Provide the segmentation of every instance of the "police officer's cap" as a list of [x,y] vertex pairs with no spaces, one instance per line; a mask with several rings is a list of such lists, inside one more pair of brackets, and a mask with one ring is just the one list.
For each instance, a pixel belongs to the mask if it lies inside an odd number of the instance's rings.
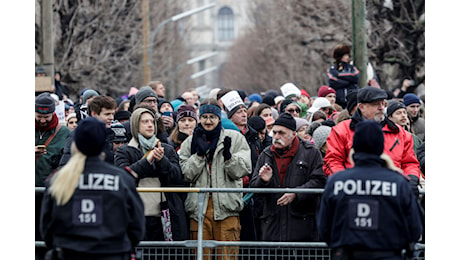
[[77,128],[73,131],[75,131],[74,141],[79,151],[88,156],[95,156],[100,154],[104,148],[107,134],[107,130],[105,124],[93,117],[88,117],[81,121]]
[[360,88],[358,92],[357,97],[359,103],[371,103],[377,101],[383,100],[388,98],[387,92],[383,90],[375,87],[367,86],[367,87]]
[[353,147],[356,153],[360,152],[373,154],[377,155],[381,155],[383,153],[384,145],[384,138],[381,124],[380,124],[373,120],[365,120],[357,123],[355,128],[353,140]]

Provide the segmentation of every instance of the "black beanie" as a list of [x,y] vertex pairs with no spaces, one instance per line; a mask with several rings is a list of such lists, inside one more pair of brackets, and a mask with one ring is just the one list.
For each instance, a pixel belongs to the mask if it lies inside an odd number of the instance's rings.
[[351,113],[352,110],[357,104],[358,103],[357,96],[358,91],[356,90],[354,91],[352,91],[347,94],[346,99],[347,101],[346,108],[349,113]]
[[381,155],[383,153],[384,145],[384,138],[381,124],[377,123],[376,121],[370,120],[363,120],[365,121],[358,122],[355,128],[353,140],[353,147],[356,153],[361,152],[373,154],[377,155]]
[[388,105],[386,111],[387,116],[391,116],[395,111],[402,108],[406,108],[406,106],[402,103],[396,100],[390,100],[388,103]]
[[117,111],[114,115],[114,120],[120,121],[121,120],[129,120],[131,115],[131,112],[127,111],[119,110],[121,111]]
[[270,106],[274,106],[275,105],[274,98],[275,97],[270,96],[266,96],[262,99],[262,103],[264,103]]
[[266,124],[264,119],[261,117],[256,115],[249,118],[247,124],[248,122],[248,125],[255,129],[257,131],[263,131],[261,130],[265,129]]
[[39,95],[35,98],[35,112],[41,113],[42,114],[46,114],[53,113],[55,110],[55,100],[51,97],[50,93],[46,92]]
[[75,131],[74,141],[79,151],[88,156],[95,156],[100,154],[105,146],[107,131],[105,124],[93,117],[88,117],[81,121]]
[[291,130],[296,131],[296,121],[292,115],[288,113],[281,113],[277,119],[275,121],[273,125],[278,125],[283,126]]

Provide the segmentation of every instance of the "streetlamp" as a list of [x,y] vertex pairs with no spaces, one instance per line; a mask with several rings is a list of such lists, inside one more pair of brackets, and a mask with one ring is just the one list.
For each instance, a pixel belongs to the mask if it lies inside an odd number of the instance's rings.
[[173,96],[177,95],[176,94],[176,86],[175,81],[174,83],[177,74],[181,68],[185,65],[190,65],[197,62],[208,59],[217,55],[219,53],[214,51],[194,58],[192,58],[188,60],[184,63],[177,65],[174,71],[173,76],[170,81],[170,85],[173,92]]
[[160,23],[154,31],[152,35],[150,40],[150,44],[151,48],[149,48],[150,54],[149,60],[149,64],[150,70],[153,66],[153,54],[154,40],[157,34],[162,27],[166,24],[170,22],[174,22],[189,16],[203,11],[212,8],[217,4],[213,3],[212,3],[207,5],[187,11],[176,15],[165,20]]
[[204,75],[210,72],[214,71],[218,69],[218,66],[214,66],[212,67],[199,72],[195,73],[190,76],[190,79],[195,79]]

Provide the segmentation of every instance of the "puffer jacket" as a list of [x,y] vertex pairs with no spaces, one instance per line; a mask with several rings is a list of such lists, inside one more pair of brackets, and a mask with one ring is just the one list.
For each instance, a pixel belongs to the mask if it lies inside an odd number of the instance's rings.
[[[213,158],[212,162],[207,162],[206,158],[199,158],[196,153],[191,155],[191,143],[194,135],[189,136],[182,144],[179,154],[179,162],[186,181],[191,183],[191,187],[208,188],[243,188],[243,183],[242,178],[250,174],[251,170],[251,157],[249,146],[244,136],[239,132],[222,128]],[[212,194],[215,220],[223,220],[231,216],[239,216],[239,212],[243,209],[243,204],[242,193],[235,193],[217,192]],[[198,193],[189,193],[186,200],[185,207],[191,218],[198,220]],[[224,162],[223,151],[223,141],[226,136],[231,137],[231,145],[230,149],[231,157],[229,160]],[[206,193],[204,202],[203,215],[205,214],[210,193]]]
[[[327,145],[328,149],[324,158],[323,170],[327,176],[331,175],[346,168],[351,168],[352,165],[349,159],[349,153],[353,143],[354,129],[356,124],[364,119],[359,109],[353,115],[351,119],[345,120],[333,127],[327,139]],[[409,175],[420,177],[420,168],[413,147],[414,143],[411,134],[387,118],[382,123],[382,128],[384,136],[384,153],[388,155],[393,161],[396,167],[401,168],[406,176]]]
[[[267,241],[319,241],[319,236],[317,231],[315,215],[320,202],[320,196],[313,194],[297,193],[294,201],[286,206],[277,206],[277,200],[285,193],[264,193],[264,202],[263,213],[261,217],[262,227],[262,240]],[[325,186],[327,179],[322,169],[322,158],[320,152],[312,143],[305,141],[299,139],[299,145],[297,153],[289,164],[285,175],[282,187],[279,176],[274,154],[268,146],[261,154],[254,169],[253,175],[250,185],[255,188],[321,188]],[[266,183],[260,179],[258,173],[261,167],[267,163],[273,170],[273,176],[270,181]]]

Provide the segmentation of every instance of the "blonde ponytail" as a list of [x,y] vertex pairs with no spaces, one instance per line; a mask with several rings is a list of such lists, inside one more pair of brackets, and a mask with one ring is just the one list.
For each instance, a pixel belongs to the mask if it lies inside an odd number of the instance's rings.
[[67,163],[55,174],[51,180],[51,185],[49,190],[52,197],[56,199],[58,205],[64,205],[69,201],[73,194],[76,188],[81,175],[83,172],[86,162],[87,156],[80,152],[76,147],[75,143],[72,143],[71,150],[71,157]]

